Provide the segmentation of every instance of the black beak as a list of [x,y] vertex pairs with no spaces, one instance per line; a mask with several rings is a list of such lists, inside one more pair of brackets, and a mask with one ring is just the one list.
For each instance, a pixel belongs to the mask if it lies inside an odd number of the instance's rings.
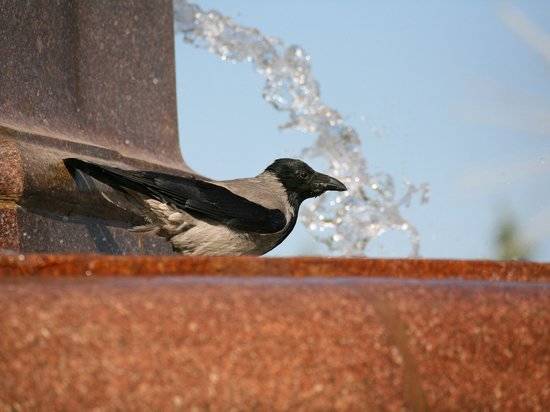
[[322,189],[324,191],[346,191],[347,187],[343,183],[336,179],[330,176],[321,173],[317,173],[314,179],[314,183],[317,187]]

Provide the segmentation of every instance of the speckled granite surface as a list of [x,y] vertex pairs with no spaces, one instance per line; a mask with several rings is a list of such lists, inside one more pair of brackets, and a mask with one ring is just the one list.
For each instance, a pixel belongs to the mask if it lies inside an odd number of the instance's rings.
[[145,1],[139,0],[106,1],[90,0],[79,2],[68,0],[37,2],[33,1],[3,0],[0,15],[0,48],[2,55],[0,62],[0,125],[12,130],[110,148],[132,158],[161,159],[162,165],[177,167],[181,165],[181,155],[177,145],[177,129],[172,0]]
[[550,404],[549,357],[550,291],[548,284],[535,282],[442,281],[353,278],[303,278],[183,277],[115,278],[94,276],[85,278],[4,277],[0,283],[0,408],[8,410],[144,409],[151,410],[511,410],[547,410]]
[[550,299],[550,264],[503,262],[302,258],[284,259],[252,258],[121,257],[90,255],[11,255],[0,256],[0,376],[0,407],[7,409],[148,409],[247,410],[251,409],[306,410],[480,410],[546,410],[550,401],[550,350]]
[[502,261],[406,259],[336,258],[310,257],[275,258],[244,256],[240,257],[176,256],[118,256],[77,254],[73,255],[64,254],[4,255],[0,254],[0,276],[42,276],[46,277],[61,276],[123,276],[202,275],[229,276],[233,275],[246,276],[269,276],[284,277],[339,276],[382,277],[413,279],[460,279],[483,280],[550,281],[550,263]]
[[177,132],[172,0],[160,0],[152,2],[133,0],[109,2],[98,0],[78,2],[66,0],[41,2],[5,0],[0,7],[0,146],[0,248],[24,252],[97,252],[117,254],[148,253],[171,254],[171,246],[153,237],[139,237],[119,228],[130,219],[98,196],[96,191],[78,189],[61,161],[67,157],[82,157],[119,166],[183,173],[189,170],[182,159]]

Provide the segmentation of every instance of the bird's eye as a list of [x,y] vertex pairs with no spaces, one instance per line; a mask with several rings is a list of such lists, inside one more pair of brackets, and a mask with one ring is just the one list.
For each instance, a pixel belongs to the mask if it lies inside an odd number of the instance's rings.
[[300,179],[305,179],[307,177],[307,173],[304,171],[298,171],[297,173],[297,177]]

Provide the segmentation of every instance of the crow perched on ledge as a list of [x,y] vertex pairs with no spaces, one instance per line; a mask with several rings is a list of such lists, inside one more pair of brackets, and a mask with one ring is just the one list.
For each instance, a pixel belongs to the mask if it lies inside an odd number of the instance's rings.
[[304,162],[294,159],[277,159],[256,177],[222,181],[209,181],[196,176],[184,177],[149,171],[132,171],[93,163],[74,158],[68,158],[63,161],[70,172],[80,171],[115,189],[116,195],[103,195],[110,201],[118,206],[141,214],[149,224],[136,227],[131,230],[156,233],[170,241],[175,251],[191,255],[262,255],[280,244],[294,228],[301,203],[306,199],[318,196],[329,190],[346,191],[346,186],[335,178],[316,172]]

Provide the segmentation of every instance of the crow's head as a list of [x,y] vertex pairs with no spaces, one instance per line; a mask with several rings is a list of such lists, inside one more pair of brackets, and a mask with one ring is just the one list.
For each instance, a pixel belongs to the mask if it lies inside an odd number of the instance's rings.
[[296,195],[301,201],[312,197],[316,197],[327,191],[346,191],[347,189],[343,183],[336,179],[327,175],[317,172],[304,162],[300,160],[287,158],[282,158],[274,161],[271,165],[267,167],[266,171],[275,175],[285,188],[288,193]]

